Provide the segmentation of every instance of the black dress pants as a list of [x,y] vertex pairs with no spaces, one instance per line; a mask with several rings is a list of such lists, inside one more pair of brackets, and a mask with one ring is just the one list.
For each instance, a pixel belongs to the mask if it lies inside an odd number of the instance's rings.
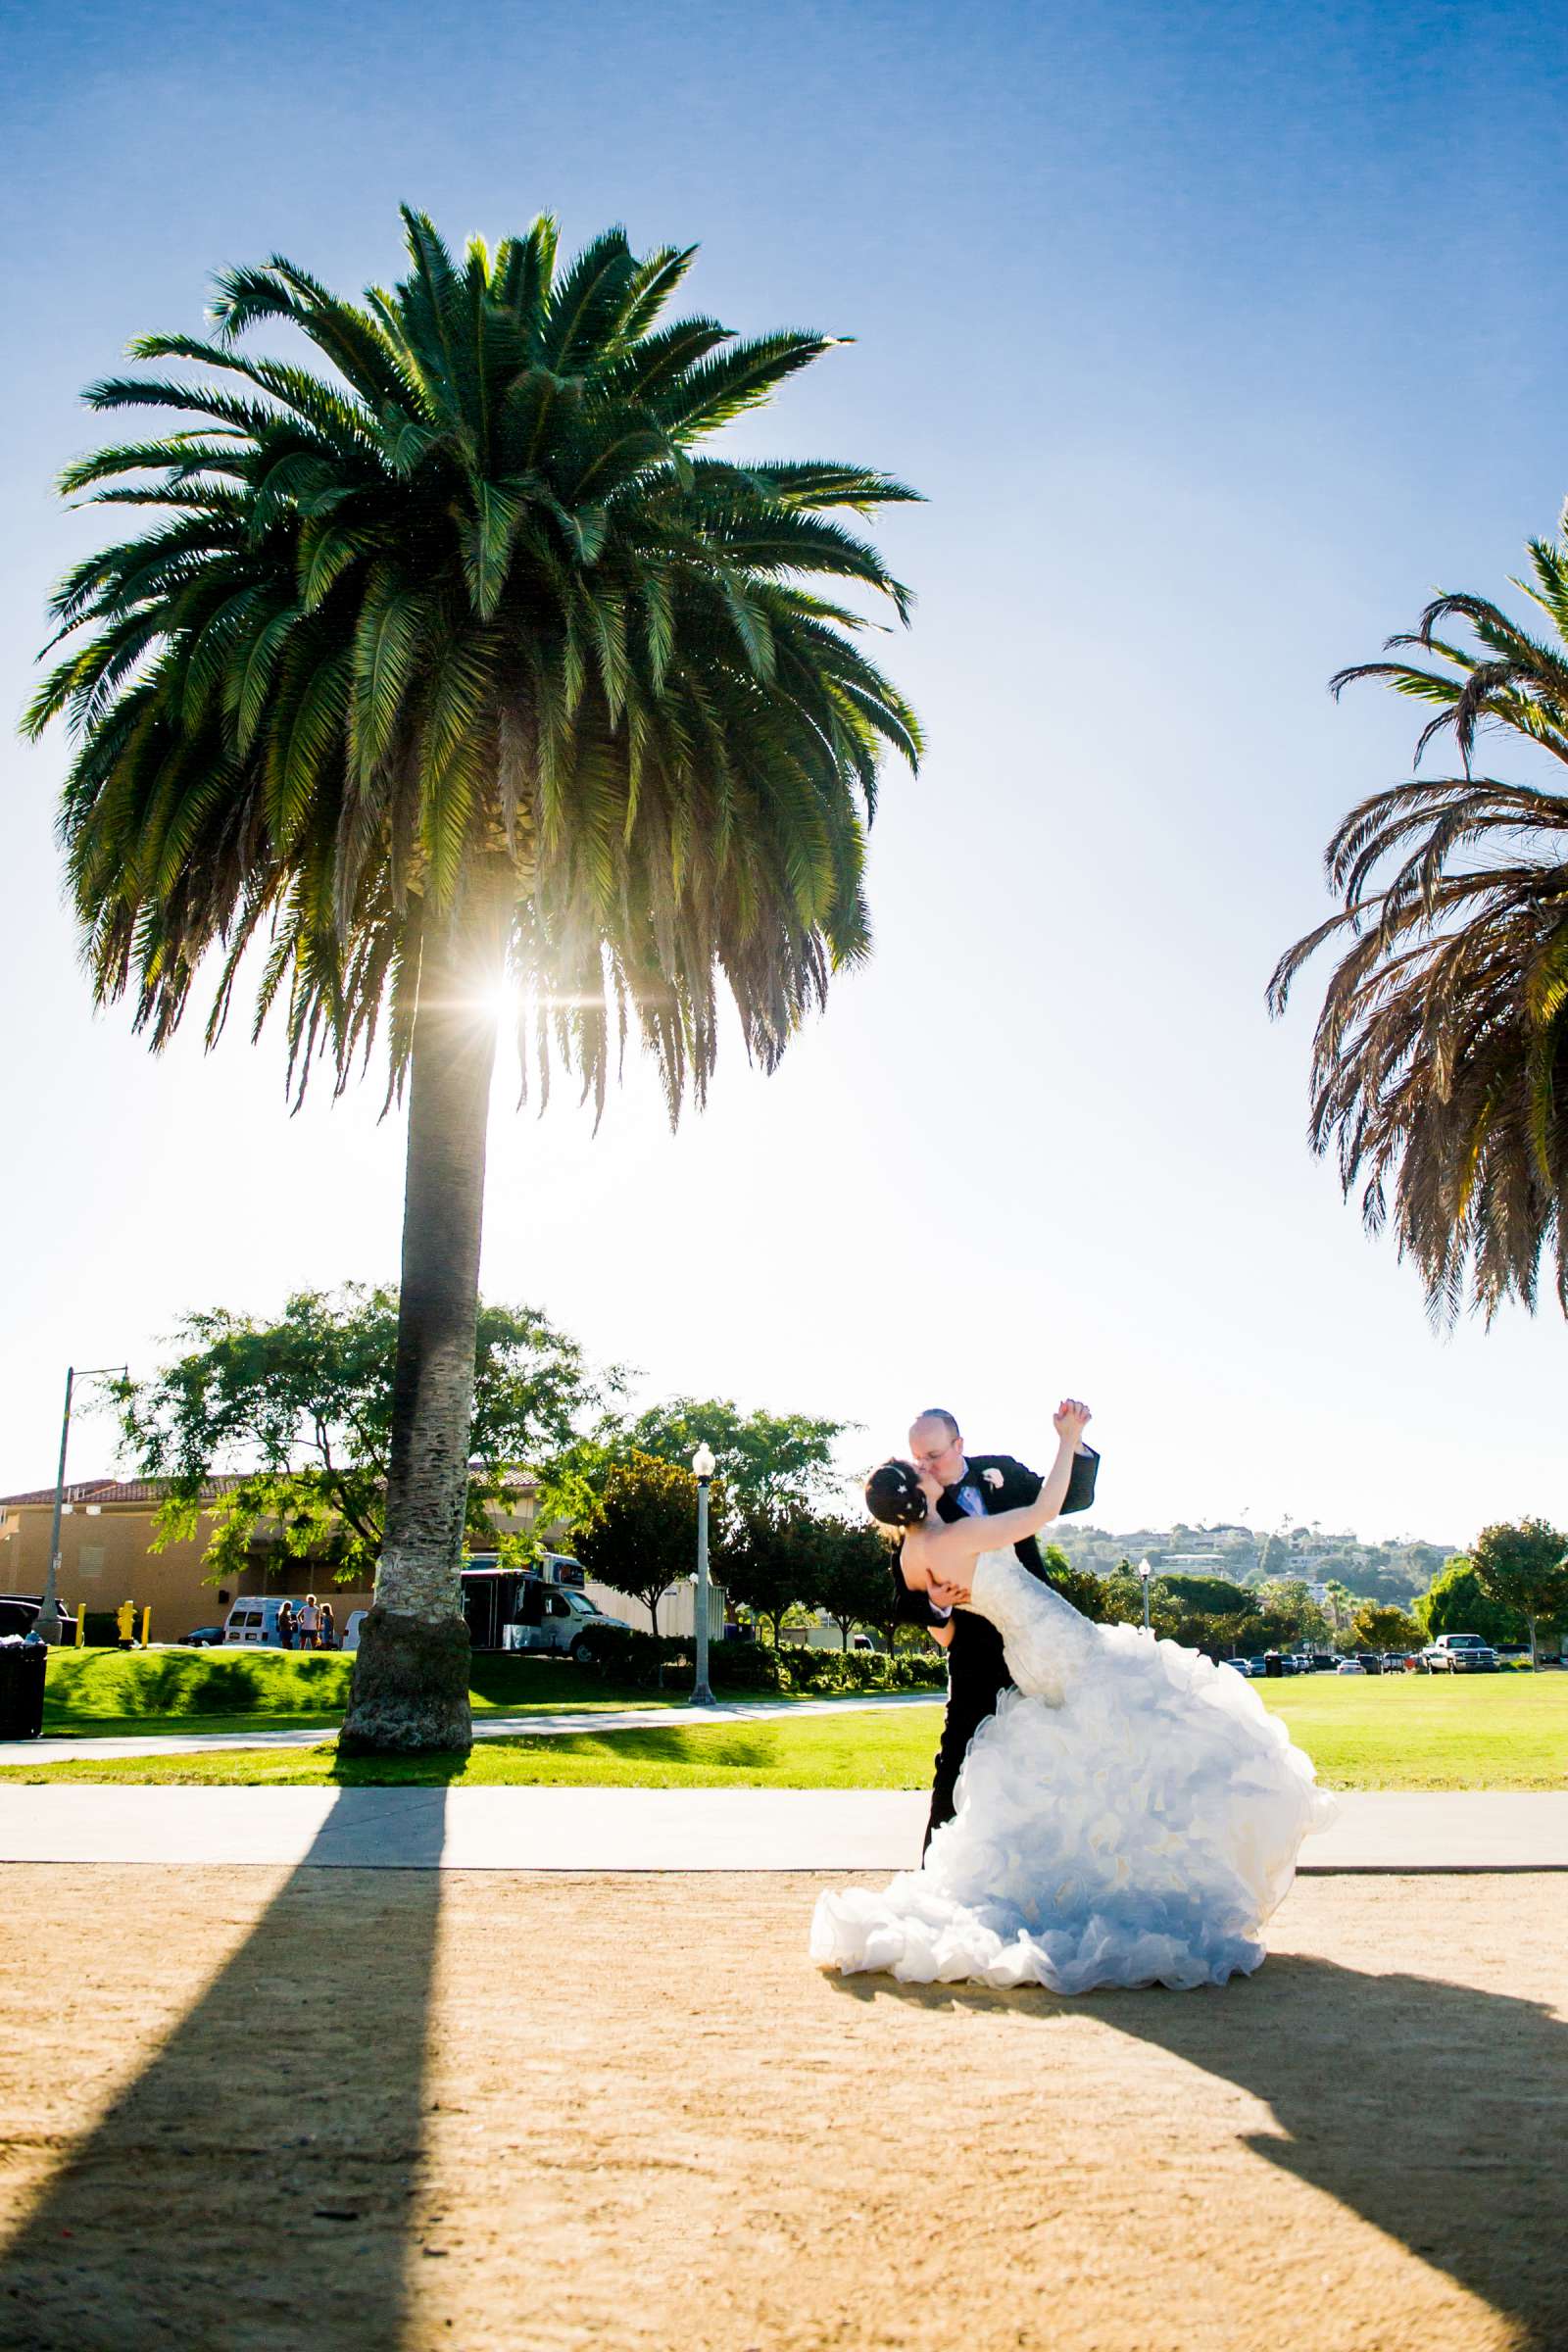
[[1006,1668],[1000,1635],[983,1620],[965,1616],[956,1628],[950,1657],[950,1695],[935,1763],[931,1805],[922,1855],[935,1830],[954,1817],[956,1783],[974,1734],[995,1711],[1002,1691],[1013,1686]]

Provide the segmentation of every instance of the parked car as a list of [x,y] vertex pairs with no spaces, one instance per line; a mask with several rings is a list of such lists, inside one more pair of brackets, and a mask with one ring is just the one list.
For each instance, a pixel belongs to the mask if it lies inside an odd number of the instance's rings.
[[1442,1635],[1420,1654],[1426,1672],[1497,1672],[1498,1662],[1495,1650],[1472,1634],[1446,1633]]
[[179,1645],[198,1646],[220,1646],[225,1638],[225,1626],[220,1624],[199,1627],[180,1638]]
[[[42,1597],[0,1593],[0,1636],[15,1635],[24,1639],[31,1634],[42,1612]],[[63,1598],[56,1598],[56,1611],[58,1627],[57,1640],[68,1642],[74,1638],[74,1620],[68,1611]]]
[[1353,1656],[1340,1659],[1335,1669],[1336,1676],[1362,1676],[1365,1671],[1362,1660]]

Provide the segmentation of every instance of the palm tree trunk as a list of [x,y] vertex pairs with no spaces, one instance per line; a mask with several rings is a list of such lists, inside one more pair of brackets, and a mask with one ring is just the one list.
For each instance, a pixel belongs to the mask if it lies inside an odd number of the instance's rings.
[[400,1305],[385,1523],[371,1609],[363,1625],[339,1753],[467,1750],[472,1739],[468,1694],[470,1644],[460,1597],[473,1391],[487,1117],[498,1023],[490,993],[500,972],[496,926],[481,904],[469,918],[426,940],[410,1060],[407,1172]]

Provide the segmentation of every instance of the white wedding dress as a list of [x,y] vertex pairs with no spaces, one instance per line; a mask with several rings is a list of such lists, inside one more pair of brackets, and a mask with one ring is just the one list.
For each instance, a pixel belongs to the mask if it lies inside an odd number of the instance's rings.
[[971,1980],[1001,1988],[1035,1983],[1059,1993],[1157,1984],[1184,1989],[1254,1971],[1264,1958],[1263,1927],[1291,1885],[1301,1838],[1332,1817],[1333,1800],[1314,1787],[1313,1767],[1241,1675],[1174,1642],[1088,1621],[1005,1550],[984,1553],[975,1566],[970,1604],[999,1628],[1015,1684],[973,1739],[957,1785],[956,1817],[932,1836],[923,1866],[875,1892],[854,1888],[820,1896],[811,1926],[811,1958],[842,1972],[883,1971],[914,1983]]

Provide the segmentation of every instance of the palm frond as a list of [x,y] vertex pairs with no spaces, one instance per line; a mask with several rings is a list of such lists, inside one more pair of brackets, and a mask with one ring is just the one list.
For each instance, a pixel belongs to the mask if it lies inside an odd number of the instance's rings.
[[[256,1022],[282,1017],[294,1099],[324,1059],[338,1088],[381,1039],[394,1094],[416,1036],[423,982],[481,901],[507,917],[491,944],[538,1007],[526,1053],[541,1097],[554,1062],[573,1070],[597,1114],[629,1041],[653,1054],[672,1118],[710,1083],[727,991],[748,1052],[769,1068],[840,971],[866,954],[865,841],[883,757],[918,760],[918,721],[859,642],[869,623],[833,590],[872,591],[906,618],[909,598],[867,539],[835,518],[911,500],[913,492],[870,468],[823,460],[724,461],[700,454],[705,437],[764,402],[831,340],[796,332],[740,340],[713,318],[666,318],[695,250],[669,245],[639,257],[616,228],[563,263],[552,219],[456,259],[426,215],[405,210],[406,274],[350,304],[282,255],[217,279],[211,334],[149,334],[132,348],[143,372],[108,376],[88,397],[105,411],[169,411],[172,430],[91,453],[67,470],[67,492],[147,514],[146,527],[74,565],[56,598],[59,650],[27,714],[33,731],[64,715],[76,735],[59,821],[88,966],[102,1001],[124,997],[155,1047],[174,1034],[206,958],[217,972],[208,1042],[221,1035],[248,956],[259,956]],[[309,365],[252,353],[247,339],[275,322],[305,338]],[[1479,840],[1484,817],[1449,820]]]
[[[1416,644],[1446,667],[1380,661],[1338,673],[1333,690],[1366,676],[1440,707],[1417,747],[1450,726],[1466,772],[1411,781],[1359,803],[1334,833],[1324,870],[1342,906],[1283,956],[1268,986],[1269,1010],[1282,1014],[1304,965],[1331,941],[1340,948],[1314,1030],[1309,1143],[1316,1153],[1333,1152],[1346,1198],[1357,1191],[1369,1233],[1391,1222],[1397,1251],[1418,1269],[1434,1323],[1447,1326],[1468,1303],[1489,1322],[1510,1298],[1533,1309],[1544,1254],[1555,1255],[1554,1296],[1568,1313],[1568,796],[1469,771],[1481,727],[1568,758],[1568,648],[1532,638],[1488,598],[1448,594],[1431,603],[1411,636],[1390,641],[1390,650]],[[1560,635],[1568,615],[1568,557],[1560,547],[1532,542],[1533,596]],[[1471,630],[1477,649],[1439,633],[1457,622]]]

